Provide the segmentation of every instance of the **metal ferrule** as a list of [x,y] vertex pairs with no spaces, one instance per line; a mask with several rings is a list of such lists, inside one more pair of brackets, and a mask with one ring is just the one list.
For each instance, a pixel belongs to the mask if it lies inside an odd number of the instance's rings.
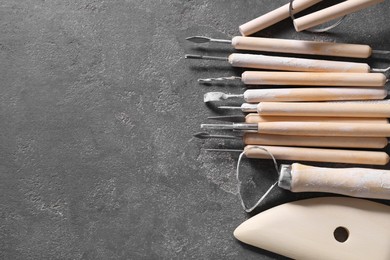
[[291,174],[291,165],[287,165],[283,164],[284,165],[281,165],[279,178],[278,182],[278,186],[282,188],[287,190],[291,190],[292,175]]
[[233,130],[252,131],[251,130],[257,131],[258,129],[258,124],[254,124],[240,123],[235,123],[237,124],[233,124]]

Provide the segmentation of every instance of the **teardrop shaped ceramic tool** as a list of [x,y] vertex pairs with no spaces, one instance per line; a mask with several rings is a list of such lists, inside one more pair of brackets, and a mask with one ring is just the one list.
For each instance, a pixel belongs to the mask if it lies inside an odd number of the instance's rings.
[[[261,16],[254,19],[238,27],[240,32],[243,36],[247,36],[255,33],[266,28],[283,20],[290,16],[290,2],[280,7]],[[293,13],[295,14],[312,6],[321,1],[322,0],[295,0],[292,5]]]
[[233,40],[217,39],[201,36],[194,36],[186,38],[186,40],[196,43],[202,43],[211,42],[231,44],[235,49],[240,50],[262,51],[269,52],[286,53],[299,54],[316,55],[357,58],[367,58],[374,54],[386,55],[390,53],[390,51],[382,50],[373,50],[369,45],[326,42],[309,41],[297,40],[281,39],[258,37],[246,37],[238,36],[231,38]]
[[[310,59],[301,58],[283,57],[252,54],[233,53],[227,57],[209,56],[186,54],[184,58],[189,59],[223,60],[227,61],[231,66],[245,68],[264,69],[273,70],[290,71],[313,72],[330,72],[369,73],[371,69],[369,65],[365,63],[351,62]],[[378,72],[377,68],[372,70]]]
[[327,197],[325,198],[315,198],[288,203],[272,208],[253,217],[241,224],[234,232],[234,236],[239,240],[247,244],[267,250],[293,259],[340,260],[365,260],[369,259],[382,260],[390,260],[390,207],[385,205],[366,200],[353,198]]
[[333,86],[356,87],[382,87],[386,84],[387,80],[386,76],[381,73],[347,73],[325,72],[320,73],[314,72],[290,72],[268,71],[245,71],[241,77],[232,76],[228,77],[197,79],[201,83],[217,81],[232,80],[240,79],[245,85],[268,85],[315,86]]
[[260,134],[287,135],[312,136],[333,136],[368,137],[390,137],[390,124],[372,124],[358,123],[348,124],[340,122],[274,122],[262,122],[255,124],[242,123],[224,124],[202,124],[201,129],[233,130],[258,132]]
[[309,117],[354,117],[359,118],[363,117],[368,118],[390,118],[390,104],[388,103],[377,104],[371,103],[344,103],[308,102],[262,102],[258,104],[254,104],[244,103],[240,106],[219,106],[220,109],[237,109],[243,112],[256,112],[261,116],[269,116],[276,117],[274,116]]
[[294,163],[291,165],[282,165],[278,181],[278,186],[293,192],[323,192],[340,194],[355,197],[390,200],[390,170],[383,170],[364,168],[334,168],[316,167],[304,165],[298,163]]
[[348,100],[376,100],[383,99],[387,96],[388,92],[386,89],[382,88],[272,88],[270,89],[251,89],[247,90],[242,94],[228,94],[221,92],[209,92],[204,95],[204,102],[211,102],[224,100],[232,98],[242,98],[247,102],[252,103],[256,103],[270,101],[325,101]]
[[287,146],[310,147],[321,147],[344,148],[358,148],[377,149],[381,149],[387,146],[388,142],[387,138],[379,137],[327,137],[319,136],[321,137],[305,136],[291,136],[262,134],[246,132],[241,136],[208,134],[203,132],[195,134],[193,136],[202,139],[211,139],[215,138],[222,139],[241,139],[245,145],[266,145]]
[[384,0],[356,0],[352,1],[345,1],[340,3],[318,11],[301,17],[294,20],[294,25],[297,32],[302,31],[316,26],[341,17],[379,3],[384,2]]
[[[320,162],[353,164],[372,165],[386,165],[389,161],[389,157],[386,152],[370,151],[347,150],[337,149],[310,148],[277,146],[268,146],[260,145],[262,146],[246,145],[244,150],[228,149],[206,149],[207,151],[220,152],[243,152],[247,158],[258,159],[271,159],[269,153],[271,153],[275,158],[279,160],[302,161]],[[264,149],[268,151],[267,153]]]
[[376,118],[342,117],[303,117],[295,116],[297,117],[291,116],[262,116],[257,113],[250,113],[245,116],[243,115],[238,115],[216,116],[212,116],[208,117],[208,119],[224,121],[237,122],[255,123],[264,122],[280,122],[284,121],[295,122],[333,122],[356,123],[373,123],[388,124],[389,122],[387,118]]

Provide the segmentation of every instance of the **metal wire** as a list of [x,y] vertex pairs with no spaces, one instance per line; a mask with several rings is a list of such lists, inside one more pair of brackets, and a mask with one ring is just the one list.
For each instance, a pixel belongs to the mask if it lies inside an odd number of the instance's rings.
[[[242,207],[248,213],[252,212],[255,208],[259,206],[260,204],[273,189],[278,183],[278,181],[277,181],[272,185],[270,187],[255,204],[251,207],[247,207],[245,204],[243,199],[241,195],[241,182],[239,176],[240,176],[239,172],[242,159],[242,158],[245,154],[244,150],[240,155],[238,161],[236,171],[236,177],[237,181],[238,193]],[[279,168],[276,160],[272,153],[270,152],[266,149],[261,146],[251,146],[251,147],[247,149],[259,149],[263,150],[268,154],[269,154],[273,161],[275,169],[278,175],[279,175]]]

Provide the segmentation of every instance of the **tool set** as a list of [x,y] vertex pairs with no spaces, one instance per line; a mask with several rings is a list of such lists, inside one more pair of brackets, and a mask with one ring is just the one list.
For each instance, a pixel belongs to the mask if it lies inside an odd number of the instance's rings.
[[[239,79],[248,87],[256,87],[237,94],[218,92],[209,92],[204,95],[204,103],[225,102],[229,99],[241,99],[245,102],[238,106],[218,105],[218,109],[237,109],[249,114],[208,117],[212,119],[232,122],[221,124],[202,124],[200,128],[211,130],[231,130],[239,134],[216,134],[201,132],[193,135],[200,139],[229,139],[242,141],[244,149],[204,149],[211,152],[240,152],[236,172],[240,200],[245,210],[249,212],[256,208],[276,186],[294,192],[322,192],[346,195],[353,197],[390,200],[390,171],[366,168],[329,168],[309,166],[296,163],[279,167],[276,160],[372,165],[387,165],[390,160],[389,154],[380,150],[388,145],[390,134],[390,103],[369,103],[387,98],[388,92],[385,86],[388,80],[386,74],[390,69],[371,69],[367,63],[235,53],[226,57],[187,54],[185,58],[228,61],[234,67],[270,70],[266,71],[244,71],[240,77],[235,76],[199,79],[201,83]],[[370,259],[390,259],[390,234],[389,207],[379,204],[354,198],[317,198],[285,204],[259,214],[240,225],[233,233],[236,238],[246,243],[297,259]],[[186,39],[194,43],[212,42],[230,44],[237,50],[245,50],[309,55],[360,58],[367,58],[374,54],[386,55],[390,51],[372,50],[370,46],[361,44],[333,43],[253,37],[245,37],[291,16],[297,31],[305,30],[381,2],[384,0],[348,0],[304,16],[295,19],[295,14],[316,4],[322,0],[291,0],[290,3],[240,26],[239,31],[244,36],[237,36],[229,40],[195,36]],[[239,174],[242,156],[255,159],[272,159],[279,178],[257,202],[253,207],[247,207],[241,198]],[[371,229],[381,231],[380,225],[388,228],[380,234],[381,241],[371,246],[376,250],[367,249],[364,243],[370,243],[368,236]],[[346,246],[341,248],[337,243],[342,243],[336,235],[338,230],[344,231]],[[363,227],[369,217],[373,220],[368,229]],[[368,101],[364,102],[330,102],[326,101]],[[317,221],[323,221],[322,225],[315,228]],[[318,237],[312,237],[313,231]]]

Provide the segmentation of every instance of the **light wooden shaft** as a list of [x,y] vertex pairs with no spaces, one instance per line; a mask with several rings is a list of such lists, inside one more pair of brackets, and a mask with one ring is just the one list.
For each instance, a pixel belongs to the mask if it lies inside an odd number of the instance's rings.
[[362,117],[385,118],[390,118],[390,104],[379,104],[357,103],[330,103],[312,102],[308,103],[303,102],[299,103],[283,102],[263,102],[258,104],[258,113],[263,116],[298,116],[307,117],[305,116],[314,117],[318,116],[321,117]]
[[347,100],[375,100],[384,99],[387,95],[387,91],[384,87],[376,88],[367,88],[361,87],[357,88],[347,87],[346,88],[340,87],[335,88],[284,88],[256,89],[249,89],[244,92],[244,98],[247,103],[257,103],[267,101],[324,101]]
[[279,122],[283,121],[298,122],[331,122],[354,123],[371,123],[388,124],[389,122],[387,118],[371,118],[349,117],[320,117],[290,116],[262,116],[257,113],[249,113],[245,118],[245,123],[272,122]]
[[[268,150],[276,159],[281,160],[301,161],[324,162],[339,163],[373,165],[386,165],[389,161],[389,156],[385,152],[369,151],[361,151],[349,150],[333,149],[311,148],[292,147],[274,146],[266,146],[260,146]],[[267,159],[271,159],[268,153],[263,150],[251,145],[247,145],[244,149],[245,154],[248,158]]]
[[308,166],[297,163],[291,165],[291,185],[290,190],[293,192],[326,192],[346,195],[356,197],[380,199],[390,200],[390,170],[381,170],[362,168],[328,168]]
[[[264,29],[285,19],[289,17],[289,4],[286,4],[270,12],[248,22],[238,27],[240,32],[243,36],[247,36]],[[295,0],[293,4],[294,13],[297,13],[321,1],[322,0]]]
[[351,148],[366,148],[379,149],[383,148],[387,146],[388,142],[387,138],[381,137],[343,137],[305,136],[275,135],[267,134],[249,133],[245,133],[243,137],[243,142],[247,145],[264,145],[287,146],[297,146],[316,147]]
[[302,31],[335,19],[339,18],[343,16],[360,10],[379,3],[384,2],[384,0],[349,0],[343,2],[321,10],[301,17],[294,20],[294,24],[296,31]]
[[[243,242],[279,254],[286,256],[292,259],[309,260],[390,260],[390,207],[383,204],[361,199],[344,197],[323,197],[286,203],[262,212],[242,223],[234,232],[234,237]],[[340,242],[335,239],[334,232],[340,226],[349,233],[345,242]]]
[[374,124],[356,123],[352,124],[337,122],[318,122],[320,123],[312,122],[262,122],[258,124],[258,132],[266,134],[287,135],[314,136],[343,136],[366,137],[390,137],[390,124]]
[[284,85],[329,86],[352,86],[381,87],[385,85],[387,79],[385,75],[381,73],[341,73],[331,72],[327,73],[309,72],[288,72],[256,71],[245,71],[242,75],[242,83],[249,85]]
[[367,45],[326,42],[281,39],[254,37],[247,37],[237,36],[232,38],[232,45],[235,49],[242,50],[262,51],[271,52],[284,53],[305,54],[314,55],[335,56],[342,57],[365,58],[371,56],[372,51],[371,47]]
[[370,73],[370,67],[367,63],[348,62],[336,61],[322,60],[298,58],[284,57],[250,54],[245,54],[235,53],[228,56],[228,60],[231,65],[235,67],[250,68],[261,69],[278,70],[291,71],[324,72],[342,72],[365,73]]

